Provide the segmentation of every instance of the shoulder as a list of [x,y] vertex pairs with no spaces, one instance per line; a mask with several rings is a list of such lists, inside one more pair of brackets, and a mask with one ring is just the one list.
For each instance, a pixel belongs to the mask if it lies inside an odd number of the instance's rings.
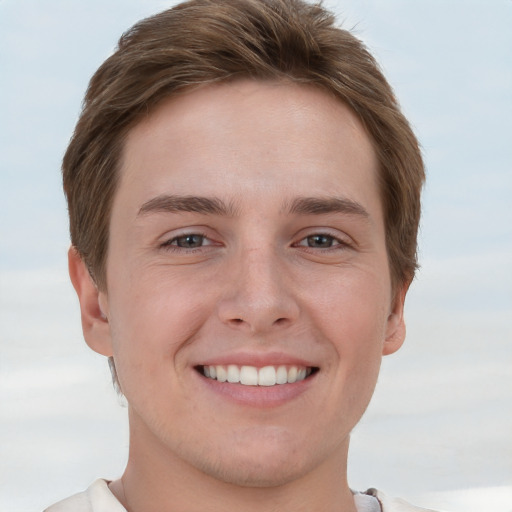
[[124,508],[110,491],[107,481],[102,479],[98,479],[86,490],[63,500],[47,508],[44,512],[127,512]]
[[400,498],[396,498],[387,496],[383,492],[372,488],[367,490],[365,494],[376,497],[379,502],[381,506],[383,512],[436,512],[430,509],[426,509],[414,506],[408,503],[404,500]]

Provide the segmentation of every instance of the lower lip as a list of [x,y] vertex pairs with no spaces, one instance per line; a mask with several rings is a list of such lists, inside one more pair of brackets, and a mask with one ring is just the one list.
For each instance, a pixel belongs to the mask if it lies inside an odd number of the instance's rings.
[[204,376],[196,371],[196,373],[205,386],[210,390],[238,404],[256,407],[276,407],[288,403],[303,394],[310,386],[315,379],[316,373],[312,374],[304,380],[289,384],[279,384],[272,386],[249,386],[236,383],[221,382]]

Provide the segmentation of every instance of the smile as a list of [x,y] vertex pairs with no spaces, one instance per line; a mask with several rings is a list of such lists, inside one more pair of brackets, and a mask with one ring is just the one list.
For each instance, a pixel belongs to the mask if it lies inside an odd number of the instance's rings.
[[207,378],[221,382],[240,384],[247,386],[270,386],[290,384],[304,380],[318,370],[318,368],[297,366],[287,366],[283,365],[275,366],[265,366],[260,368],[253,366],[241,366],[230,364],[232,365],[217,365],[201,366],[197,369]]

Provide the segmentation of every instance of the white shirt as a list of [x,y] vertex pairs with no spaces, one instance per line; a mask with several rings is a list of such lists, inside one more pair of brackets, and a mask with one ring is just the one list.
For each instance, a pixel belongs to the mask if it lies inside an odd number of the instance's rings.
[[[126,512],[126,510],[109,489],[107,480],[98,479],[85,491],[74,495],[55,504],[44,510],[44,512]],[[389,498],[379,491],[371,489],[365,493],[354,493],[354,499],[356,506],[358,512],[435,512],[433,511],[415,507],[398,498]]]

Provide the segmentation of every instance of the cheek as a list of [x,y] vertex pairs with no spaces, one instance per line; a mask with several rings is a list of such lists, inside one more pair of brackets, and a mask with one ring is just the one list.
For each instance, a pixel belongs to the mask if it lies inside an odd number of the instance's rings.
[[340,353],[355,354],[365,352],[374,347],[380,354],[380,344],[384,341],[390,298],[386,279],[375,273],[355,272],[349,275],[344,275],[337,279],[328,280],[322,287],[317,287],[316,293],[309,298],[310,304],[316,304],[314,311],[317,326],[326,334]]
[[333,354],[331,359],[336,381],[335,389],[346,399],[359,403],[358,409],[362,412],[370,399],[377,379],[382,357],[382,348],[385,338],[389,296],[385,280],[374,274],[365,274],[330,283],[329,289],[313,298],[317,305],[315,323],[322,336],[329,344]]
[[[209,303],[202,283],[188,282],[186,286],[181,282],[173,281],[161,275],[155,278],[135,279],[125,279],[126,287],[113,288],[110,297],[110,320],[114,355],[121,385],[125,381],[140,381],[150,375],[156,378],[150,380],[155,383],[160,378],[173,380],[175,372],[169,371],[172,367],[184,366],[181,349],[192,340],[203,325]],[[124,283],[121,279],[116,283]]]
[[198,326],[208,304],[207,291],[204,280],[196,279],[183,273],[184,277],[179,274],[170,272],[165,267],[154,271],[148,271],[144,269],[138,272],[139,277],[122,276],[115,281],[121,285],[112,298],[115,309],[111,311],[114,317],[123,321],[117,323],[128,337],[138,336],[147,337],[145,342],[151,344],[165,340],[166,344],[180,343],[181,338],[190,336]]

